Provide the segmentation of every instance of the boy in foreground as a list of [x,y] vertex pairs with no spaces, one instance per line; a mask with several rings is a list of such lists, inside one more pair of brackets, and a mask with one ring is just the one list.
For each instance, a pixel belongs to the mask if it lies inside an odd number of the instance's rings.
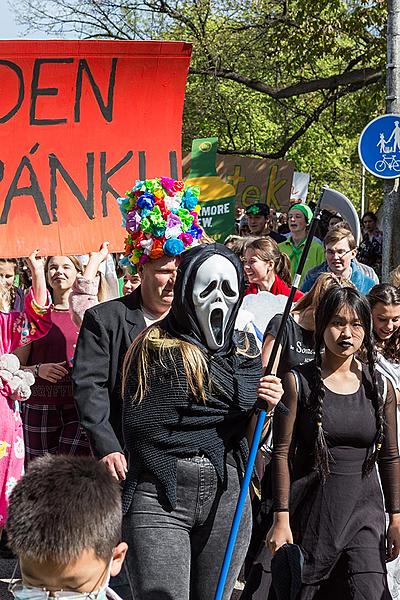
[[47,455],[34,461],[26,474],[18,483],[11,494],[7,527],[10,548],[18,556],[22,579],[11,583],[10,590],[16,600],[40,600],[52,597],[79,600],[87,598],[93,600],[119,600],[118,596],[108,587],[110,577],[119,574],[127,549],[127,544],[121,541],[121,524],[122,518],[120,486],[108,471],[105,465],[90,458]]

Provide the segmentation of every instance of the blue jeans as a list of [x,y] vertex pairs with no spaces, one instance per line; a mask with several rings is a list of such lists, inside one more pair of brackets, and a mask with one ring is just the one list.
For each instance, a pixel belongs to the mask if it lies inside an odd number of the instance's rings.
[[[218,480],[214,467],[206,457],[197,457],[177,460],[177,504],[175,509],[167,509],[157,489],[157,484],[151,476],[144,476],[137,486],[130,509],[123,519],[123,538],[129,546],[126,562],[135,600],[213,600],[240,488],[239,476],[236,467],[227,465],[227,489],[223,489]],[[251,514],[250,499],[248,495],[225,589],[224,600],[230,600],[234,586],[246,554],[251,534]]]

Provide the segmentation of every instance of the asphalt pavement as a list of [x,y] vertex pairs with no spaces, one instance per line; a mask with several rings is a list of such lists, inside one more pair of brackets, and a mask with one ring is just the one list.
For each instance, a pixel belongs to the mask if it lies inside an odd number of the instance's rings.
[[13,574],[16,563],[16,559],[8,560],[0,559],[0,600],[12,600],[12,595],[8,591],[8,586]]

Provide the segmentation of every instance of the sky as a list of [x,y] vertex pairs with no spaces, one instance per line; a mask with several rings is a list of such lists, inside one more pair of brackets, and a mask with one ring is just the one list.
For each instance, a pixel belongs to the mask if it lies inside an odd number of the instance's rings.
[[12,13],[6,0],[0,0],[0,39],[11,39],[18,38],[21,33],[15,21]]
[[12,39],[18,37],[18,29],[6,0],[0,0],[0,39]]
[[[4,40],[7,39],[17,39],[23,36],[23,31],[21,27],[16,24],[12,10],[9,6],[7,0],[0,0],[0,39]],[[42,39],[46,37],[46,35],[40,32],[31,32],[28,37],[34,39]]]

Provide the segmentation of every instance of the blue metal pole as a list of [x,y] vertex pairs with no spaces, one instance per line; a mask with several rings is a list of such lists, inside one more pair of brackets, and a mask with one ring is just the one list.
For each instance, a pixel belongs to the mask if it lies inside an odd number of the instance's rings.
[[233,520],[232,525],[225,552],[224,559],[220,574],[217,588],[215,596],[215,600],[222,600],[226,581],[228,574],[235,545],[239,529],[242,514],[246,500],[252,474],[254,464],[258,450],[258,442],[254,444],[255,440],[260,440],[267,413],[263,410],[261,410],[258,417],[254,433],[253,442],[250,451],[248,461],[243,480]]

